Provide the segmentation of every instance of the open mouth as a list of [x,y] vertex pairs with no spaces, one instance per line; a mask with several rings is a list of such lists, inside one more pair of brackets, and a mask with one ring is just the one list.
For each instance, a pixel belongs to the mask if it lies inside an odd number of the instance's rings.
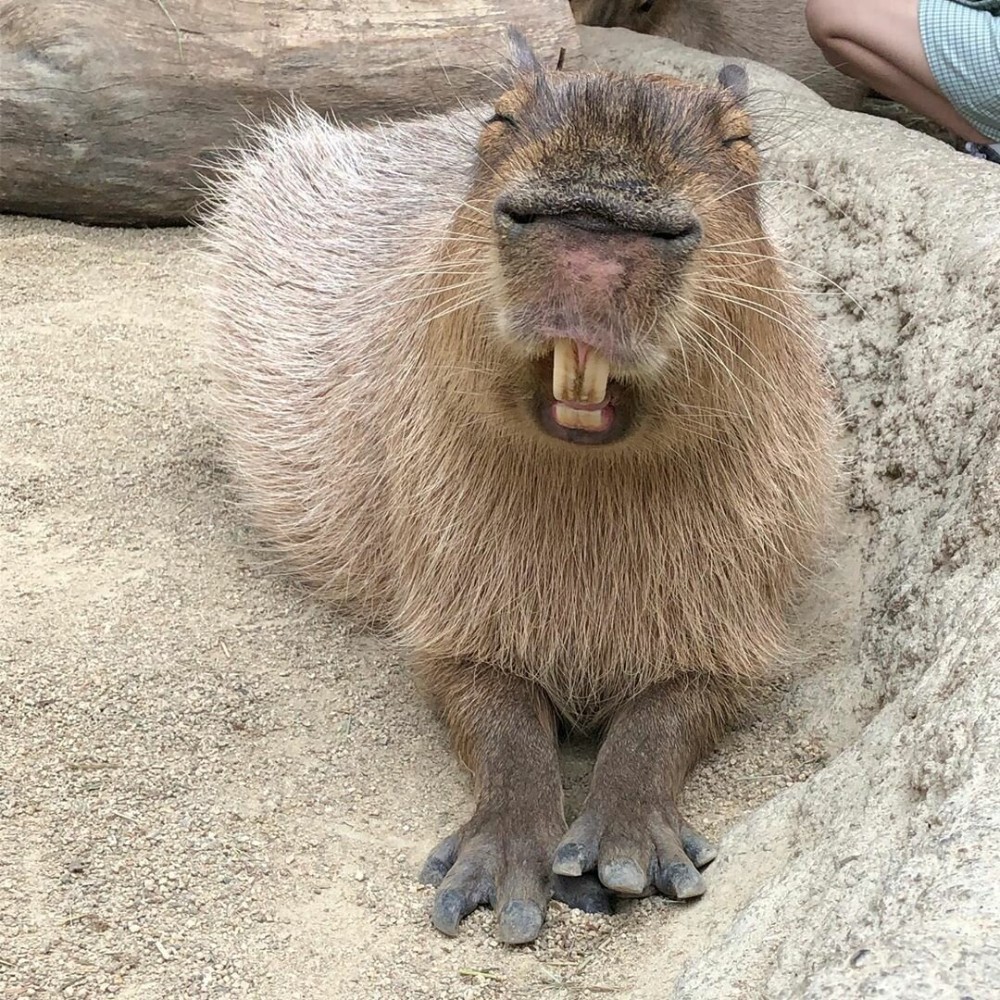
[[568,338],[558,338],[554,343],[552,354],[541,362],[539,376],[543,388],[538,397],[538,417],[543,430],[553,437],[575,444],[606,444],[624,435],[627,425],[627,405],[620,387],[610,380],[610,363],[598,350]]

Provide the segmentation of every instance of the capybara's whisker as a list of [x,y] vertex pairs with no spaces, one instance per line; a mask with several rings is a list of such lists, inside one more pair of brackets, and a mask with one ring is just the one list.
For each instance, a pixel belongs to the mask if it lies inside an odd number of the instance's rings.
[[718,250],[717,253],[744,259],[761,260],[771,260],[779,263],[783,266],[790,266],[815,276],[830,285],[844,296],[863,316],[868,314],[861,303],[848,291],[841,285],[823,272],[801,262],[790,260],[774,254],[760,254],[752,252],[746,252],[727,250]]
[[837,213],[840,217],[852,220],[860,226],[862,224],[842,206],[837,204],[828,196],[814,186],[786,178],[764,178],[753,182],[749,182],[732,189],[722,191],[713,199],[712,204],[741,191],[773,185],[798,188],[808,192],[820,200],[830,210]]
[[[717,283],[732,288],[735,283],[744,288],[757,292],[771,299],[786,300],[787,292],[780,291],[740,280],[734,277],[733,273],[742,274],[745,268],[742,263],[726,264],[712,263],[712,276],[703,279],[706,285]],[[836,282],[829,281],[833,287],[822,289],[811,287],[798,287],[798,293],[809,297],[818,296],[839,296],[843,294],[836,286]]]
[[770,247],[770,240],[764,236],[756,236],[705,245],[702,249],[707,252],[724,248],[753,244],[763,244]]
[[800,324],[796,324],[787,312],[735,294],[728,294],[717,289],[726,286],[732,293],[748,287],[743,282],[731,282],[727,284],[721,281],[711,278],[705,278],[702,283],[708,293],[719,301],[728,302],[749,310],[774,322],[782,329],[794,336],[808,338],[809,334],[807,328]]
[[[717,365],[717,372],[725,376],[732,386],[741,404],[742,412],[745,417],[750,418],[751,409],[744,393],[744,385],[722,355],[718,349],[718,338],[706,334],[695,319],[690,319],[681,322],[682,331],[690,337],[692,345],[708,356]],[[707,314],[691,300],[680,300],[685,308],[696,314],[711,325],[717,334],[721,326],[715,318]]]
[[[718,353],[718,349],[726,351],[735,361],[739,361],[748,372],[765,383],[770,390],[777,392],[777,387],[770,383],[760,369],[749,362],[733,345],[732,340],[758,359],[763,360],[758,350],[748,338],[728,319],[719,312],[710,312],[696,301],[689,301],[688,306],[711,326],[716,333],[715,337],[706,337],[704,331],[697,331],[699,342],[704,349],[712,349],[729,374],[735,379],[735,374],[729,366],[725,365]],[[713,298],[718,299],[722,297],[713,293]]]

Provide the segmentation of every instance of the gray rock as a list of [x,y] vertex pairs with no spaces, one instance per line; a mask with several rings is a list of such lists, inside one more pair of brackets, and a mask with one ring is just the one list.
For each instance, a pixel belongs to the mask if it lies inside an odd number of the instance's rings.
[[[799,85],[770,69],[749,66],[768,167],[762,194],[770,206],[770,224],[822,315],[847,418],[848,526],[861,554],[856,593],[840,595],[854,606],[850,655],[825,679],[802,675],[791,694],[816,727],[843,732],[845,711],[865,724],[823,771],[778,795],[727,833],[705,902],[683,932],[680,952],[676,924],[643,928],[644,949],[659,956],[638,967],[636,998],[681,998],[993,997],[1000,991],[1000,445],[1000,171],[890,122],[827,108]],[[618,32],[585,34],[590,56],[619,69],[656,70],[706,78],[724,61],[673,44]],[[830,577],[845,582],[841,566]]]

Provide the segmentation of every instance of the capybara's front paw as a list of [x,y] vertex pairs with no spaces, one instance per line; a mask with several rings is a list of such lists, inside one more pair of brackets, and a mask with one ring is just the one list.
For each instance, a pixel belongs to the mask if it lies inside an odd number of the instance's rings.
[[559,875],[570,877],[596,870],[602,885],[620,896],[643,896],[658,891],[669,898],[679,900],[702,896],[706,887],[699,871],[717,856],[714,846],[687,824],[667,796],[658,804],[613,794],[601,801],[589,802],[565,835],[556,850],[553,871]]
[[516,830],[510,820],[499,816],[487,817],[477,814],[458,832],[441,841],[430,854],[421,873],[421,881],[438,887],[431,914],[434,927],[448,935],[456,935],[461,920],[479,906],[488,905],[496,911],[496,937],[505,944],[521,944],[535,940],[541,930],[549,900],[553,897],[571,906],[593,913],[610,913],[609,895],[594,877],[568,879],[552,873],[552,858],[558,835],[534,830]]

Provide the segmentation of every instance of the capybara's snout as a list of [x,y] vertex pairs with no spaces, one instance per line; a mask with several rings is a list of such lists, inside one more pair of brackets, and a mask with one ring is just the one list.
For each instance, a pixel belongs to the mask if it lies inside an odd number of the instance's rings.
[[662,307],[680,287],[691,256],[702,240],[702,225],[694,209],[680,200],[637,197],[634,191],[603,190],[557,192],[547,188],[528,192],[509,192],[497,198],[494,213],[502,286],[505,294],[508,324],[531,352],[564,337],[600,351],[616,368],[623,370],[648,365],[651,352],[660,347],[650,335],[649,309]]

